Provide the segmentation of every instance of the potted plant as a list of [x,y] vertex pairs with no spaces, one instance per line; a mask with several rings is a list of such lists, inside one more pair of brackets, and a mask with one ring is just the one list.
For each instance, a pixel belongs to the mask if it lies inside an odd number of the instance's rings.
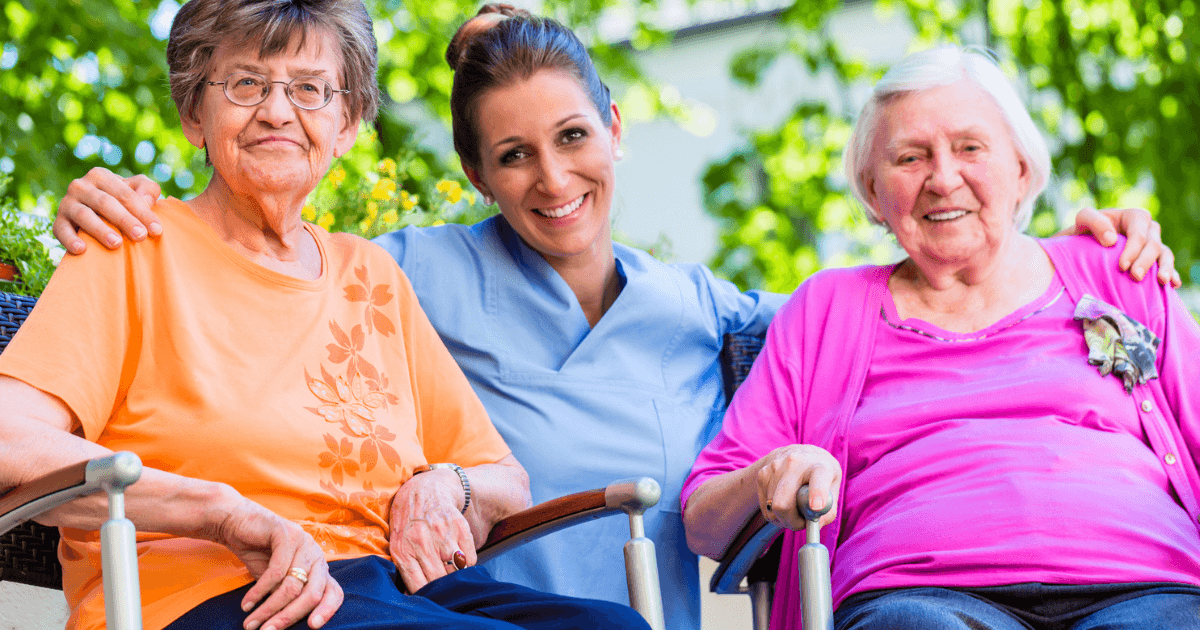
[[45,287],[55,267],[46,247],[40,239],[49,232],[46,219],[21,213],[12,198],[5,196],[10,178],[4,177],[0,179],[0,291],[37,297]]

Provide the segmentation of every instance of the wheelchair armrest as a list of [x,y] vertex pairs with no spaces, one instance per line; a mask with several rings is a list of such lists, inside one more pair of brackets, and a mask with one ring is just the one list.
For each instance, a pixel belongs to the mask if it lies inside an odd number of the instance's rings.
[[[742,593],[741,584],[770,546],[780,535],[782,528],[766,521],[760,510],[755,510],[726,549],[710,581],[710,591],[719,594],[733,594]],[[774,574],[768,569],[768,574]]]
[[614,482],[605,488],[575,493],[544,502],[502,520],[493,527],[485,544],[477,550],[479,562],[484,562],[512,548],[583,521],[591,520],[624,512],[641,512],[655,505],[660,497],[661,491],[657,482],[650,478],[645,477]]
[[77,498],[102,490],[114,490],[118,492],[136,481],[141,473],[141,461],[134,453],[120,452],[112,455],[78,463],[54,471],[11,489],[0,497],[0,533],[4,533],[44,512],[57,507]]
[[631,606],[643,616],[653,630],[664,630],[665,626],[657,565],[653,542],[645,537],[643,513],[658,502],[662,494],[658,482],[651,478],[641,477],[614,482],[605,488],[581,492],[550,500],[502,520],[493,527],[486,542],[477,552],[479,562],[484,562],[512,548],[583,521],[592,520],[622,512],[629,516],[630,538],[624,545],[626,572]]

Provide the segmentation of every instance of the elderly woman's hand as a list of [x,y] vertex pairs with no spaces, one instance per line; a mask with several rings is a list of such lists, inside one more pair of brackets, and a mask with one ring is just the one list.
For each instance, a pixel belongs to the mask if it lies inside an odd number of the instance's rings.
[[390,553],[403,581],[410,593],[414,593],[430,582],[461,568],[474,565],[477,559],[474,539],[468,522],[461,512],[464,495],[461,483],[454,471],[439,469],[415,475],[400,487],[393,499],[391,509]]
[[1118,232],[1127,236],[1125,247],[1119,259],[1119,265],[1122,270],[1129,271],[1133,278],[1140,281],[1154,262],[1158,263],[1158,281],[1164,285],[1170,284],[1177,289],[1182,285],[1181,275],[1174,268],[1175,259],[1172,250],[1161,241],[1161,225],[1155,222],[1147,210],[1136,208],[1095,210],[1086,207],[1076,215],[1074,226],[1062,230],[1061,234],[1093,234],[1101,244],[1107,247],[1116,243]]
[[823,509],[827,504],[832,507],[820,520],[821,527],[832,522],[837,513],[837,495],[842,475],[840,464],[829,452],[817,446],[798,444],[777,448],[762,458],[756,475],[759,507],[766,519],[771,522],[793,530],[805,529],[806,522],[796,505],[799,489],[806,483],[810,488],[809,507],[814,510]]
[[343,590],[330,574],[322,549],[310,535],[294,522],[284,519],[256,503],[244,498],[230,512],[218,528],[213,538],[233,551],[257,580],[242,600],[242,609],[250,613],[242,624],[246,630],[281,630],[307,618],[310,628],[321,628],[343,602]]

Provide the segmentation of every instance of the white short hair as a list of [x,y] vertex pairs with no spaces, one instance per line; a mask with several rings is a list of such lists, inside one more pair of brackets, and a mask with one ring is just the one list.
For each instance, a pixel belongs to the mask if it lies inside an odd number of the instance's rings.
[[872,95],[861,111],[844,153],[844,168],[852,193],[867,210],[868,216],[873,223],[885,224],[866,200],[865,175],[883,106],[900,96],[947,85],[966,79],[979,87],[996,103],[1008,128],[1017,151],[1030,170],[1030,186],[1024,197],[1020,200],[1014,220],[1016,230],[1023,231],[1028,227],[1036,200],[1045,189],[1051,172],[1050,156],[1046,142],[1012,85],[990,55],[979,49],[965,49],[955,45],[945,45],[910,54],[891,68],[874,87]]

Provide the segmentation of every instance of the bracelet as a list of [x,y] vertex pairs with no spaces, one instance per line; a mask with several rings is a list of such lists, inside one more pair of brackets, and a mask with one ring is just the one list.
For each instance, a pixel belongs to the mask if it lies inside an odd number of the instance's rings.
[[464,515],[471,502],[472,496],[472,490],[467,476],[464,469],[459,465],[452,463],[436,463],[419,466],[413,471],[413,475],[440,469],[449,469],[454,471],[458,476],[464,492],[464,504],[462,510]]

